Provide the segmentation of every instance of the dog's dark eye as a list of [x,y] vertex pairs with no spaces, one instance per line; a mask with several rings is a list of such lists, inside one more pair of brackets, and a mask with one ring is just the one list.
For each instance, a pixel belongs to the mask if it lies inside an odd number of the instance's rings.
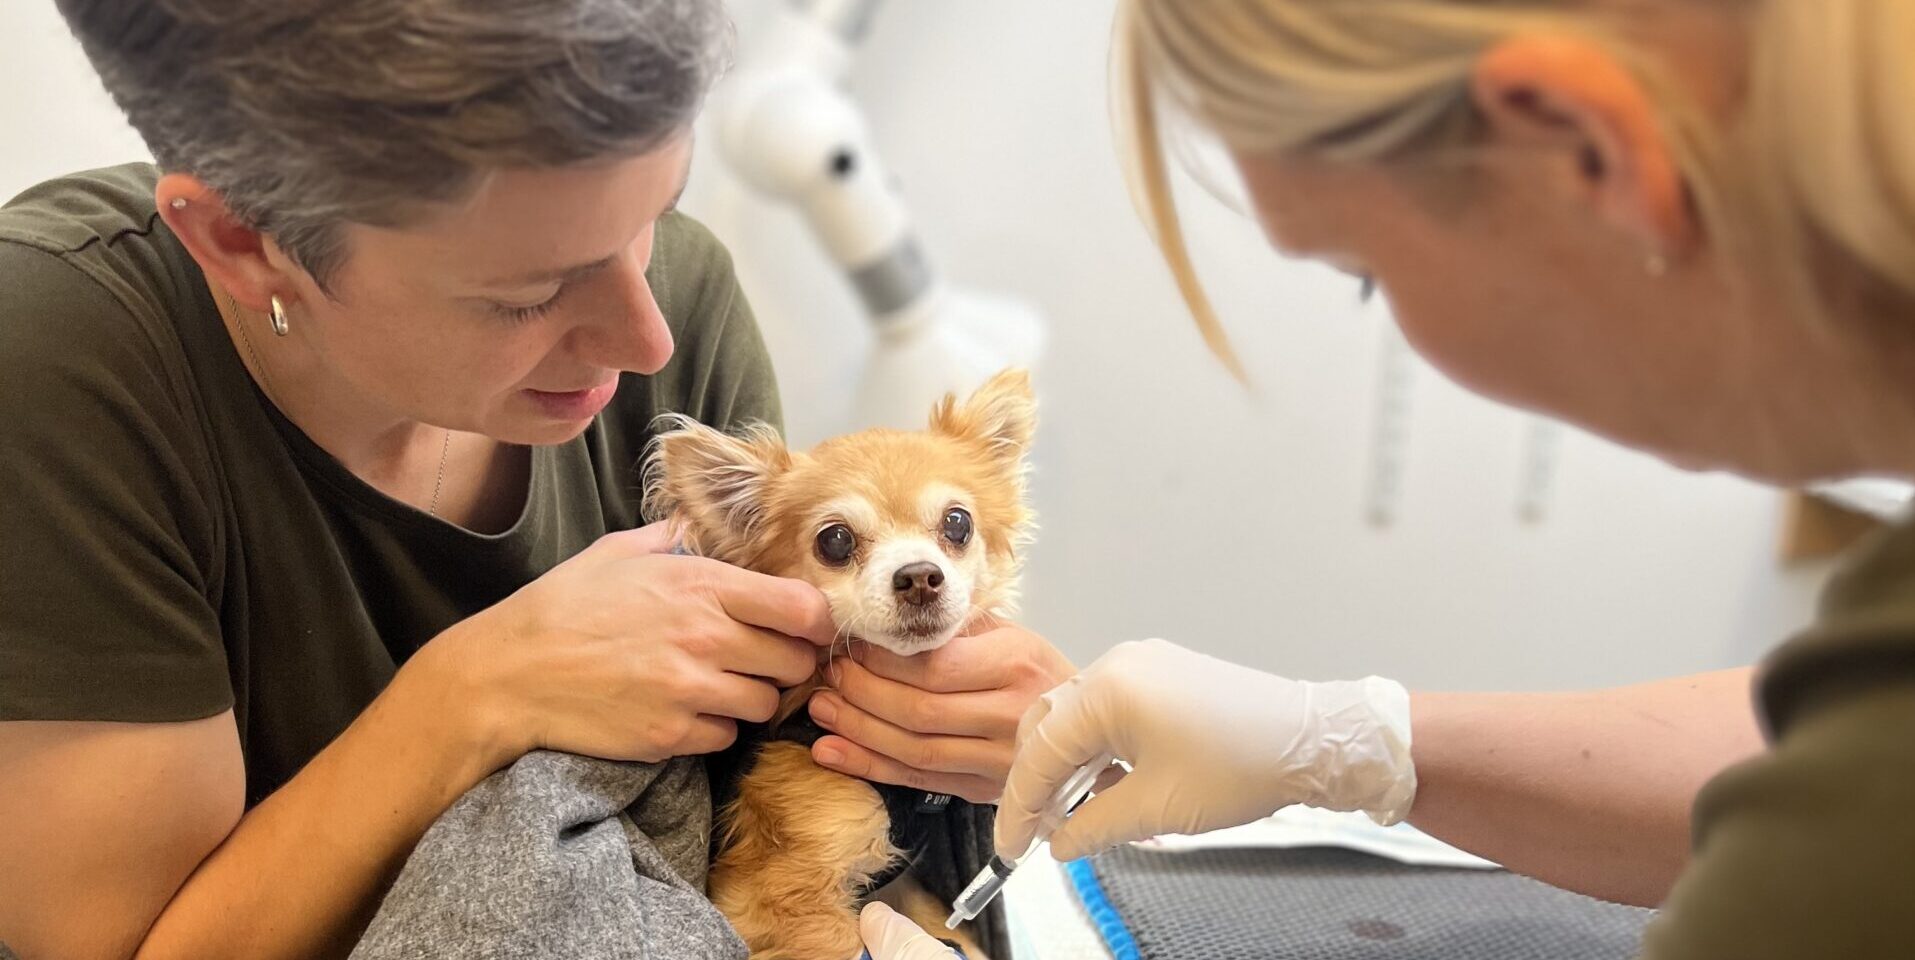
[[953,507],[944,515],[942,533],[946,540],[956,546],[964,546],[973,534],[973,521],[971,516],[964,508]]
[[857,540],[850,528],[843,524],[834,524],[821,531],[816,538],[816,550],[821,560],[830,565],[842,565],[849,561],[857,546]]

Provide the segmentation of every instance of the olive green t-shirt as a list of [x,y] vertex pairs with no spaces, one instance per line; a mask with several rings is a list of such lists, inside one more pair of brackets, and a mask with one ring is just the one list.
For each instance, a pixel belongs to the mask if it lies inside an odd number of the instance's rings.
[[1829,584],[1815,625],[1774,653],[1761,671],[1756,697],[1772,750],[1721,774],[1704,789],[1696,803],[1694,860],[1645,938],[1645,960],[1903,960],[1915,956],[1915,524],[1905,524],[1880,534]]
[[613,403],[578,439],[532,450],[529,493],[518,521],[502,535],[475,534],[387,497],[352,475],[276,410],[254,386],[219,318],[202,272],[154,211],[155,168],[138,164],[81,173],[32,188],[0,210],[0,720],[182,721],[234,710],[244,755],[249,807],[283,783],[359,714],[412,652],[449,625],[491,605],[607,533],[640,524],[639,463],[655,416],[677,411],[722,428],[781,417],[771,364],[725,250],[703,227],[679,214],[661,219],[648,278],[678,347],[669,365],[655,376],[624,375]]

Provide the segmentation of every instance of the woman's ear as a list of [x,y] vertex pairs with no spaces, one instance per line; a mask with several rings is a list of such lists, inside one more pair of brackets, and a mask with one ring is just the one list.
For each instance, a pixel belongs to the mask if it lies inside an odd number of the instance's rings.
[[1562,34],[1516,34],[1490,48],[1477,60],[1472,77],[1472,94],[1491,129],[1492,140],[1505,145],[1560,151],[1565,180],[1589,202],[1600,218],[1635,238],[1649,255],[1671,257],[1685,253],[1695,245],[1699,229],[1677,159],[1648,90],[1605,48],[1591,39]]
[[766,511],[766,495],[770,481],[791,467],[791,456],[777,432],[764,424],[755,424],[736,437],[682,416],[667,416],[660,420],[645,469],[645,512],[650,520],[673,522],[691,552],[733,562],[742,561],[761,532]]
[[297,287],[287,279],[285,271],[292,268],[289,259],[266,237],[233,216],[222,195],[193,176],[174,172],[161,177],[154,193],[160,215],[214,285],[228,292],[241,305],[259,313],[267,310],[272,295],[286,296]]

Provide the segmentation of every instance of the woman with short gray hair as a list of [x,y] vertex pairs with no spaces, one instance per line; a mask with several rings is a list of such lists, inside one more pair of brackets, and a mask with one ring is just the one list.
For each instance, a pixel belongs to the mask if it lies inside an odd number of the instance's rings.
[[[474,783],[533,748],[643,761],[719,751],[775,708],[778,687],[804,679],[836,629],[814,588],[669,553],[667,536],[641,524],[636,469],[655,417],[675,411],[724,428],[781,418],[770,362],[722,246],[674,208],[691,158],[690,126],[727,53],[729,22],[713,0],[59,0],[71,29],[158,162],[87,171],[34,187],[0,214],[0,792],[0,938],[27,957],[281,957],[346,954],[422,830]],[[969,751],[906,749],[948,732],[866,726],[880,734],[830,738],[848,771],[989,803],[1001,789],[1018,715],[1070,667],[1042,638],[1011,626],[972,639],[978,662],[1038,664],[1003,681]],[[966,770],[915,769],[895,756],[968,756]]]

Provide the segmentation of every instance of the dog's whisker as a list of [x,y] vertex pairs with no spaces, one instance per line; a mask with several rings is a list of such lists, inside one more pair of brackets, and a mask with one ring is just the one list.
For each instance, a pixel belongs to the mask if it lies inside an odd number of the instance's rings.
[[833,687],[838,687],[840,676],[837,664],[837,655],[836,651],[837,643],[841,638],[844,642],[847,657],[852,653],[852,636],[861,617],[854,615],[852,620],[841,626],[833,638],[828,659],[828,679]]
[[831,656],[834,662],[837,656],[836,648],[839,641],[843,642],[847,656],[852,648],[852,628],[848,623],[833,639],[831,651]]
[[[875,616],[874,612],[866,611],[856,615],[840,629],[839,634],[844,639],[845,657],[857,663],[863,664],[856,656],[856,639],[863,629]],[[834,686],[838,685],[840,678],[835,654],[836,638],[834,638],[833,645],[834,655],[831,659],[831,675],[829,679]]]

